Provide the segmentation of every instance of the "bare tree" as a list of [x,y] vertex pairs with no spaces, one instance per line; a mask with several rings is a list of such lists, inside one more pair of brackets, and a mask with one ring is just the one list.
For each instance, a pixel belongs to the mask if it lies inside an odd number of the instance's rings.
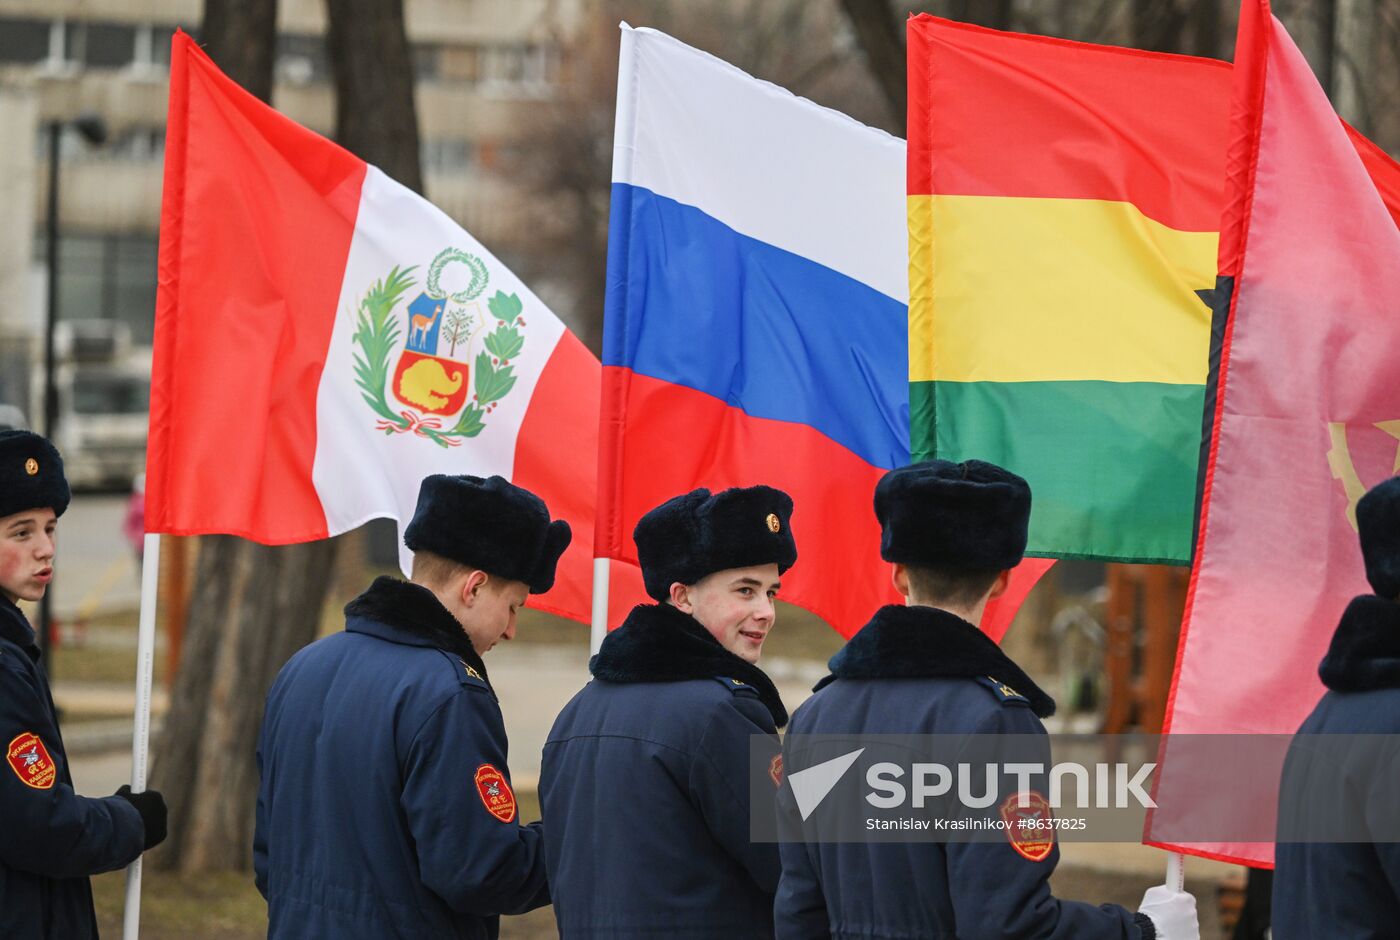
[[522,201],[521,212],[536,214],[525,227],[529,243],[506,245],[514,268],[527,282],[558,287],[563,299],[554,305],[576,334],[595,352],[601,349],[606,270],[612,148],[619,43],[617,21],[656,27],[760,77],[872,124],[896,129],[883,97],[844,39],[845,24],[834,2],[802,0],[708,0],[682,4],[660,0],[604,0],[573,35],[555,37],[561,46],[561,72],[554,101],[522,112],[521,161],[505,170],[513,183],[522,183],[538,198]]
[[907,86],[904,26],[887,0],[841,0],[841,5],[855,35],[857,43],[869,69],[895,118],[898,133],[902,136],[907,132]]
[[[315,638],[337,549],[337,539],[283,547],[264,547],[229,535],[201,539],[194,595],[164,733],[158,743],[153,768],[153,786],[163,791],[170,806],[170,838],[155,854],[153,863],[163,868],[196,871],[249,868],[257,779],[255,749],[266,693],[278,670],[295,651]],[[338,136],[344,144],[412,188],[421,190],[416,114],[412,96],[412,74],[400,0],[329,0],[331,51],[338,95]],[[203,35],[212,58],[234,79],[266,101],[271,96],[277,0],[207,0]]]

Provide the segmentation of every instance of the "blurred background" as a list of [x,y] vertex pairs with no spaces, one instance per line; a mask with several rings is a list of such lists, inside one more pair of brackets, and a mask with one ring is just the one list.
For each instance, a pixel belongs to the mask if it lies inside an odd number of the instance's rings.
[[[767,80],[898,135],[904,136],[904,19],[911,11],[1065,38],[1230,59],[1239,7],[1229,0],[674,0],[0,0],[0,427],[31,427],[56,438],[78,495],[62,526],[59,574],[51,592],[50,663],[80,790],[105,796],[129,777],[142,500],[170,42],[176,28],[193,34],[226,72],[293,119],[342,143],[433,201],[511,266],[596,353],[601,340],[618,22],[657,27]],[[340,607],[395,562],[393,525],[374,525],[328,542],[270,550],[229,537],[164,540],[153,781],[171,799],[173,838],[155,857],[147,884],[146,937],[262,937],[266,910],[251,886],[252,749],[266,687],[291,651],[340,625]],[[1186,570],[1064,562],[1034,591],[1004,644],[1061,704],[1058,729],[1158,731],[1174,660]],[[1393,155],[1400,147],[1400,0],[1279,0],[1274,4],[1342,115]],[[530,612],[517,638],[488,661],[506,712],[516,786],[529,806],[542,743],[555,713],[587,679],[587,627]],[[1139,846],[1068,846],[1056,887],[1064,895],[1132,904],[1162,872],[1163,854]],[[786,606],[764,659],[792,708],[801,701],[842,639],[809,613]],[[1202,901],[1204,936],[1228,936],[1242,903],[1240,869],[1192,859],[1187,872]],[[97,879],[105,931],[118,931],[121,873]],[[505,936],[553,936],[553,919],[546,911],[505,921]]]

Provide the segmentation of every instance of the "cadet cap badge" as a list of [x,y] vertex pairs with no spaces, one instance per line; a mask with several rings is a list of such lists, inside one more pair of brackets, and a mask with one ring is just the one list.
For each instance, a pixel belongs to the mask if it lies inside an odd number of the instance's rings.
[[769,531],[776,534],[781,531],[781,523],[779,517],[773,513],[769,513],[766,518],[766,523]]
[[39,465],[36,459],[31,457],[26,460],[24,467],[26,474],[30,476],[36,476],[39,471]]

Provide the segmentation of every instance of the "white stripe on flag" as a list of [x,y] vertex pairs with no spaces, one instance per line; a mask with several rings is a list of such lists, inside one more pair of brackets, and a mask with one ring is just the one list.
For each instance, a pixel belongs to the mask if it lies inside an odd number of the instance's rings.
[[698,209],[740,233],[801,256],[853,278],[905,304],[908,300],[905,142],[748,75],[737,68],[654,30],[624,26],[622,40],[634,59],[629,80],[633,82],[635,140],[625,140],[628,129],[619,122],[614,161],[613,182],[632,184]]
[[[392,517],[405,524],[412,515],[421,479],[434,473],[512,476],[518,434],[536,384],[565,329],[560,321],[529,289],[474,238],[433,205],[370,166],[362,190],[360,208],[316,405],[318,437],[313,476],[331,535],[352,529],[373,518]],[[387,387],[393,384],[394,371],[410,334],[407,306],[425,290],[430,266],[441,251],[453,247],[482,259],[490,277],[480,296],[460,304],[448,303],[446,310],[464,309],[472,318],[468,340],[458,344],[452,358],[466,365],[465,384],[474,385],[484,337],[498,325],[486,302],[498,291],[517,295],[523,304],[523,348],[518,358],[511,360],[517,382],[484,420],[485,428],[475,437],[461,437],[459,446],[444,447],[412,431],[392,433],[377,428],[381,421],[356,384],[354,361],[361,348],[354,340],[358,304],[366,291],[395,267],[414,267],[415,284],[392,309],[399,330],[387,363]],[[443,431],[452,428],[458,414],[432,416],[399,400],[393,388],[386,387],[385,400],[396,415],[404,411],[439,422]],[[443,268],[440,285],[445,291],[461,290],[469,281],[467,265],[454,261]],[[445,344],[438,354],[449,354]]]

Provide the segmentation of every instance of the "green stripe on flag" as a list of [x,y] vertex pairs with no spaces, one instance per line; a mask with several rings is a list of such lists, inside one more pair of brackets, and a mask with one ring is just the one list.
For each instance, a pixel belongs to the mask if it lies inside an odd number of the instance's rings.
[[956,461],[976,458],[999,464],[1024,476],[1032,486],[1033,504],[1028,554],[1061,558],[1088,557],[1109,561],[1168,564],[1189,564],[1205,389],[1202,385],[1095,381],[963,382],[911,382],[911,448],[915,461],[934,457]]

